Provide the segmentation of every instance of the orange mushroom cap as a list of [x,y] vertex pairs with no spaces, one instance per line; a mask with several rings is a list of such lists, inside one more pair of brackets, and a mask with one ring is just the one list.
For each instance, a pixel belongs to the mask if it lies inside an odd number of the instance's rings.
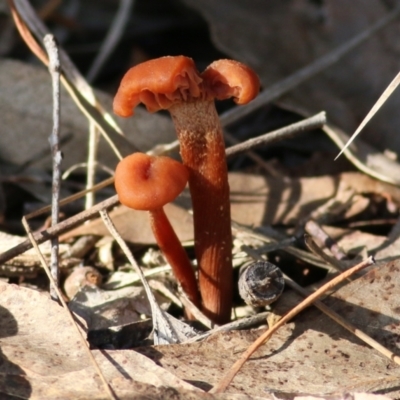
[[132,67],[124,76],[114,99],[113,107],[115,114],[125,117],[133,116],[133,110],[141,101],[150,113],[163,109],[169,108],[174,102],[186,100],[190,97],[200,97],[200,91],[199,85],[202,81],[198,72],[192,59],[184,56],[168,56],[150,60]]
[[160,156],[152,156],[142,153],[135,153],[120,161],[116,168],[115,177],[115,187],[121,203],[126,206],[138,210],[155,210],[174,200],[183,190],[187,184],[189,173],[187,169],[183,164],[168,157]]
[[113,103],[114,112],[119,116],[126,117],[132,116],[135,107],[142,102],[149,112],[155,112],[161,109],[167,109],[176,103],[201,98],[215,98],[222,100],[233,96],[236,104],[245,104],[252,100],[259,92],[260,83],[258,77],[252,69],[241,63],[233,60],[219,60],[214,62],[200,75],[192,59],[184,56],[166,56],[139,64],[128,70],[121,82]]
[[201,75],[205,82],[209,93],[218,100],[223,100],[232,97],[237,104],[246,104],[255,98],[259,92],[260,84],[259,78],[253,70],[242,63],[232,60],[223,59],[211,63]]

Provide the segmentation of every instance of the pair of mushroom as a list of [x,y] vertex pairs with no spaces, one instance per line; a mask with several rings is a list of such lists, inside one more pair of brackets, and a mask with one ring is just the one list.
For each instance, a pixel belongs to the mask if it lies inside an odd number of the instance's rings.
[[[178,280],[191,299],[198,305],[201,301],[203,311],[216,323],[224,323],[230,320],[233,290],[232,269],[232,244],[229,191],[227,168],[222,130],[213,99],[223,100],[232,97],[237,104],[245,104],[252,100],[259,92],[259,79],[251,69],[241,63],[231,60],[221,60],[213,62],[201,75],[197,70],[192,59],[182,56],[175,56],[151,60],[131,68],[123,78],[114,100],[114,113],[125,118],[133,115],[133,109],[142,102],[151,113],[166,108],[172,117],[180,144],[180,152],[184,166],[187,172],[193,208],[195,247],[196,258],[198,263],[200,296],[196,297],[197,285],[193,270],[186,265],[187,261],[179,256],[179,266],[173,265],[165,253]],[[122,173],[123,179],[119,176],[123,165],[129,165],[128,161],[123,160],[117,169],[115,177],[117,191],[122,204],[129,205],[120,191],[120,182],[127,177]],[[163,170],[161,181],[167,180],[169,187],[172,180],[179,181],[180,178],[170,176]],[[144,178],[152,168],[137,167]],[[154,166],[159,162],[151,157],[148,166]],[[177,271],[186,271],[180,278]],[[152,222],[154,230],[155,217],[153,215]],[[195,291],[193,280],[196,284]]]

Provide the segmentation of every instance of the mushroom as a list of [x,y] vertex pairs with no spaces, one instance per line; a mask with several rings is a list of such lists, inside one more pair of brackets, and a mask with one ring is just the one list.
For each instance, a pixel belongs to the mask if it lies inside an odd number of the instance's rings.
[[150,214],[151,227],[157,243],[171,267],[176,278],[191,301],[198,307],[200,306],[200,298],[195,274],[189,259],[169,221],[163,209],[164,205],[172,201],[182,192],[188,181],[188,169],[179,162],[167,157],[156,157],[141,153],[134,153],[121,160],[117,166],[115,173],[115,186],[120,202],[127,207],[138,210],[147,210]]
[[199,269],[199,283],[204,312],[216,323],[224,323],[229,321],[231,313],[233,287],[232,272],[232,244],[229,191],[224,143],[221,125],[215,107],[214,98],[221,100],[232,97],[237,104],[244,104],[252,100],[259,92],[259,78],[249,67],[232,60],[221,60],[214,62],[200,75],[192,59],[182,56],[176,56],[149,60],[130,69],[123,78],[114,100],[114,112],[118,115],[125,117],[133,115],[133,110],[141,101],[151,113],[164,108],[170,112],[177,132],[182,160],[189,170],[189,186],[192,198],[195,235],[195,251]]

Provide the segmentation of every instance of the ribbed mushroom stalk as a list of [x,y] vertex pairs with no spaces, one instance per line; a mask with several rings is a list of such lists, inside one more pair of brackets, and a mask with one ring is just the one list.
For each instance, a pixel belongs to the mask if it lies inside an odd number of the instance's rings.
[[155,157],[140,153],[135,153],[120,161],[115,171],[115,187],[121,203],[132,209],[149,211],[152,230],[158,245],[170,265],[177,280],[188,297],[196,306],[200,307],[200,299],[195,274],[189,259],[169,221],[163,209],[164,205],[174,200],[182,191],[187,183],[189,174],[187,168],[179,162],[167,157]]
[[245,65],[231,60],[220,60],[213,63],[200,75],[196,69],[192,59],[182,56],[165,57],[140,64],[130,69],[123,78],[114,100],[114,112],[118,115],[127,117],[132,115],[134,107],[142,102],[151,113],[161,109],[169,109],[177,132],[183,163],[189,168],[189,186],[192,198],[195,234],[195,250],[199,268],[199,282],[204,311],[214,322],[224,323],[230,320],[233,287],[232,274],[232,244],[228,179],[222,130],[213,100],[233,97],[237,104],[244,104],[250,101],[257,95],[259,88],[259,80],[255,73]]

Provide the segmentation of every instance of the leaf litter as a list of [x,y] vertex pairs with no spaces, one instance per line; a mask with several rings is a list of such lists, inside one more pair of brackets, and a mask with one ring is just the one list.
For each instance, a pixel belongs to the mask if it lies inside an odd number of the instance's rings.
[[[348,267],[374,253],[378,263],[364,275],[328,295],[324,301],[326,305],[393,352],[398,354],[398,309],[396,290],[398,271],[398,229],[395,223],[400,199],[398,188],[355,172],[309,177],[290,177],[283,164],[259,164],[245,172],[231,172],[230,177],[232,196],[232,217],[235,235],[235,266],[250,260],[253,251],[297,275],[305,285],[309,276],[322,268],[329,278],[335,274],[333,266]],[[131,277],[119,277],[128,287],[113,290],[97,288],[102,283],[79,277],[71,307],[75,307],[78,324],[102,350],[91,350],[107,382],[120,399],[133,393],[159,397],[205,398],[201,390],[208,391],[217,386],[230,367],[262,333],[263,329],[215,333],[198,343],[174,344],[118,350],[127,343],[131,346],[142,344],[152,327],[142,317],[150,317],[160,334],[158,315],[166,317],[167,330],[162,333],[171,342],[171,332],[187,326],[166,312],[149,309],[141,288],[133,286]],[[367,391],[398,397],[398,367],[394,361],[373,350],[314,308],[309,308],[273,335],[241,369],[224,394],[208,394],[208,398],[277,398],[296,398],[299,394],[342,398],[342,394]],[[77,336],[57,304],[44,293],[24,287],[36,287],[25,282],[30,265],[26,260],[19,261],[24,267],[12,276],[9,271],[18,267],[16,259],[9,256],[2,266],[0,342],[2,359],[0,389],[6,395],[27,398],[88,398],[107,398]],[[122,238],[130,244],[136,256],[154,242],[145,221],[122,207],[118,207],[109,213]],[[9,94],[2,100],[15,98],[28,101],[17,107],[17,117],[10,122],[9,133],[17,128],[31,105],[41,106],[13,90],[13,81],[20,83],[24,76],[9,78],[14,73],[31,67],[6,60],[3,85],[9,87]],[[184,195],[170,209],[171,219],[190,252],[193,240],[189,198]],[[371,150],[367,147],[363,154],[353,146],[349,159],[360,170],[388,182],[397,182],[393,169],[398,167],[396,163],[372,167],[368,160]],[[73,244],[77,236],[88,235],[102,237],[110,234],[98,219],[71,230],[72,222],[59,231],[41,230],[42,241],[63,232],[63,238]],[[100,267],[103,276],[117,274],[123,262],[117,249],[109,249],[103,268],[93,246],[74,265],[88,261]],[[291,291],[287,290],[265,319],[271,325],[301,300]],[[302,236],[309,221],[315,221],[314,240],[324,238],[318,245],[322,252],[310,253],[302,247]],[[47,112],[48,126],[38,129],[46,135],[32,140],[32,146],[38,145],[35,155],[44,151],[50,124],[51,97],[42,109],[34,112],[39,116]],[[137,147],[148,150],[161,141],[172,142],[173,135],[161,139],[158,132],[148,140],[147,132],[155,130],[145,126],[142,134],[135,133],[134,140],[146,140]],[[83,149],[86,145],[87,121],[74,109],[72,121],[81,120],[81,134],[75,148]],[[126,120],[140,125],[140,116],[170,132],[170,123],[162,118],[139,113],[138,119]],[[356,229],[363,226],[392,226],[392,231],[385,236]],[[4,159],[17,165],[30,163],[32,157],[27,149],[17,154],[25,158]],[[18,147],[16,136],[12,135],[2,146],[8,156]],[[173,280],[160,268],[158,279],[164,292]],[[172,287],[171,294],[175,305],[184,304],[191,309],[181,293]],[[274,171],[277,166],[284,171],[285,178],[267,177],[260,170]],[[50,94],[49,77],[43,71],[43,97]],[[99,207],[83,213],[80,223],[94,216],[103,208]],[[163,304],[170,309],[170,303],[157,294],[153,306]],[[83,161],[85,153],[67,152],[77,158],[70,165]],[[2,258],[15,245],[9,242],[2,246]],[[92,333],[100,331],[112,339],[100,341]],[[131,337],[141,328],[144,333],[135,345]],[[336,101],[326,98],[328,115],[335,114],[330,105]],[[237,304],[236,315],[246,314],[245,306]],[[7,284],[10,276],[17,278],[20,286]],[[328,2],[325,11],[329,17],[335,6]],[[29,79],[24,85],[35,88],[37,83]],[[112,166],[115,161],[112,157],[101,161]],[[294,97],[287,103],[303,107]],[[126,274],[133,276],[132,268],[125,264]],[[334,263],[337,256],[336,245],[344,252]],[[34,276],[40,272],[40,264],[36,263]],[[365,399],[365,394],[346,395]],[[312,106],[301,115],[310,115]],[[231,12],[238,12],[232,1]],[[177,341],[187,341],[187,335]],[[134,129],[125,127],[127,134]],[[196,339],[197,331],[190,333]],[[250,6],[247,16],[254,10]],[[110,206],[118,202],[107,201]],[[72,272],[70,264],[65,269]]]

